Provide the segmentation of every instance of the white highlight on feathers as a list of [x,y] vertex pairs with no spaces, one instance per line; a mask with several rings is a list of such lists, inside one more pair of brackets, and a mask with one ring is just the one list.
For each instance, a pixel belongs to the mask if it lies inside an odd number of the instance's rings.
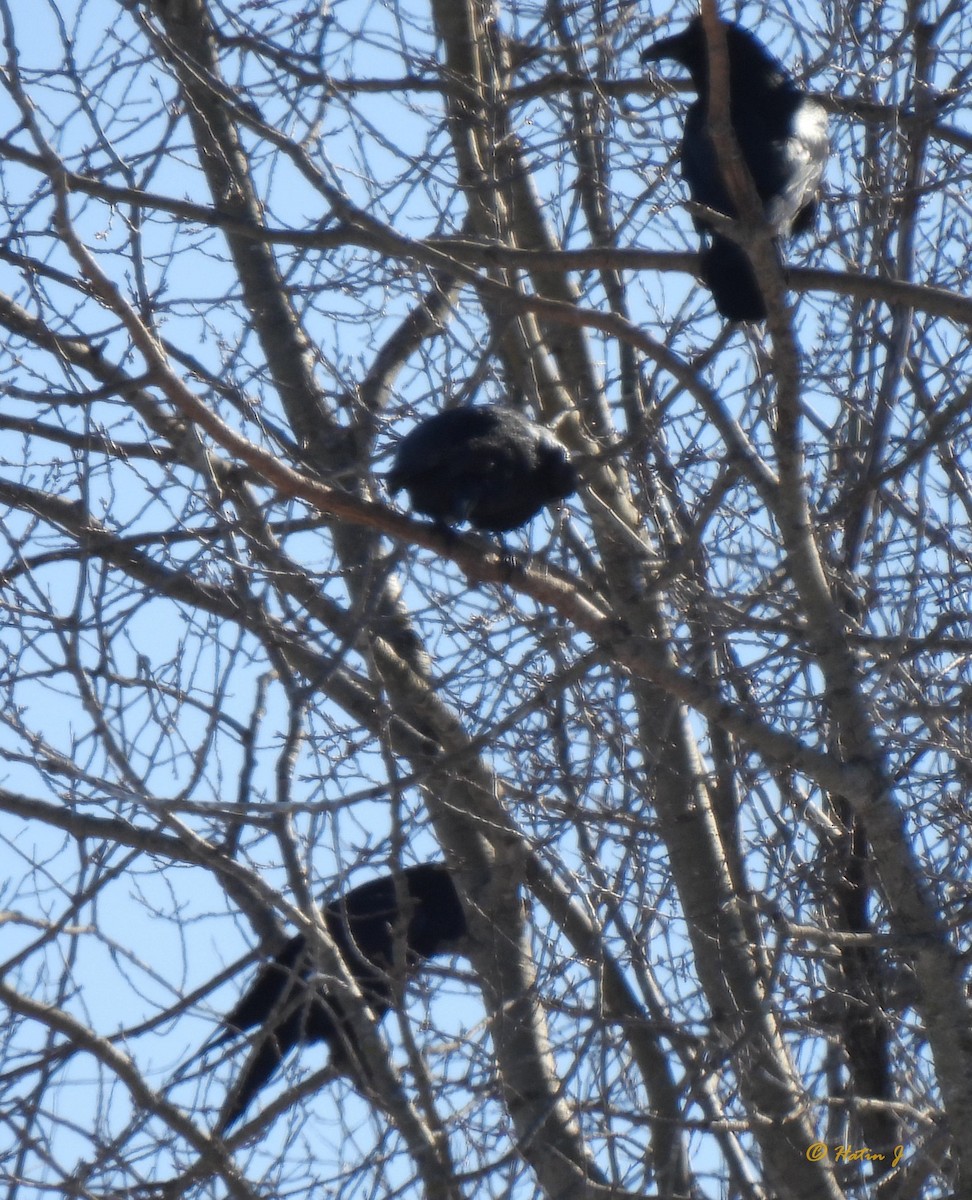
[[789,233],[791,224],[801,209],[813,199],[819,189],[829,150],[828,117],[824,107],[806,98],[794,113],[793,128],[786,142],[788,172],[790,179],[784,191],[766,206],[766,216],[773,228],[785,236]]

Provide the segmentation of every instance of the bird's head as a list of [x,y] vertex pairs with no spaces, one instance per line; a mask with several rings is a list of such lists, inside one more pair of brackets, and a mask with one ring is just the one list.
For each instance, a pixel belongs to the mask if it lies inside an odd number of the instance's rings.
[[569,497],[577,490],[579,479],[577,471],[566,450],[560,443],[551,438],[549,442],[542,443],[538,450],[538,462],[543,474],[543,482],[551,500],[557,500]]
[[[701,17],[696,17],[680,33],[658,40],[646,48],[641,55],[642,64],[670,60],[676,61],[689,72],[696,92],[703,100],[708,94],[708,52],[705,33]],[[753,35],[736,24],[723,21],[732,79],[745,80],[750,73],[775,87],[777,77],[786,79],[779,63]]]
[[701,92],[707,81],[708,76],[706,43],[701,18],[694,18],[682,32],[657,40],[646,48],[641,55],[641,63],[653,63],[673,59],[688,70],[697,91]]

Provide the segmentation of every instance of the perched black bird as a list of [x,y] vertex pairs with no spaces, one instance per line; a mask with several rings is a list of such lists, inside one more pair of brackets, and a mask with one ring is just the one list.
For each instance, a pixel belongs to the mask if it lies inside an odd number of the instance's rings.
[[[778,236],[811,231],[815,219],[818,193],[828,151],[827,118],[824,109],[793,83],[780,64],[754,36],[736,24],[724,23],[728,55],[730,119],[737,143],[763,205],[767,221]],[[642,53],[643,63],[673,59],[688,70],[699,98],[688,109],[681,149],[681,166],[693,200],[732,218],[739,216],[720,173],[714,145],[707,128],[709,93],[707,46],[701,18],[695,18],[682,33],[657,41]],[[703,222],[695,221],[703,237],[702,278],[711,291],[718,311],[729,320],[752,321],[766,318],[765,304],[749,260],[741,247]]]
[[465,521],[480,530],[500,533],[523,526],[545,506],[572,494],[577,488],[577,474],[563,445],[549,431],[510,408],[492,405],[451,409],[430,417],[411,430],[399,443],[393,467],[385,479],[391,495],[406,488],[412,509],[433,518],[442,528]]
[[[400,873],[411,901],[406,928],[401,929],[394,876],[385,876],[356,887],[324,909],[324,923],[376,1018],[381,1017],[392,1004],[392,986],[387,973],[394,968],[396,936],[404,937],[407,970],[412,974],[427,959],[456,949],[467,931],[462,906],[446,865],[432,863],[406,868]],[[225,1020],[227,1031],[212,1044],[216,1046],[255,1026],[264,1026],[255,1039],[255,1050],[233,1092],[233,1098],[220,1123],[220,1133],[234,1124],[293,1047],[301,1043],[328,1042],[332,1064],[340,1068],[353,1066],[353,1035],[338,1000],[327,995],[326,980],[315,976],[316,968],[301,933],[291,938],[274,960],[263,966],[252,985]]]

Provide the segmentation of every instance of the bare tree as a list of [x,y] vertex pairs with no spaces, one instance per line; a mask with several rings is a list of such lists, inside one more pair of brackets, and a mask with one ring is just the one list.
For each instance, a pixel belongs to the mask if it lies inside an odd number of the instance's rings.
[[[972,1039],[968,1012],[972,417],[969,12],[962,4],[836,6],[803,14],[761,1],[743,18],[831,112],[832,155],[817,238],[778,264],[757,214],[737,228],[769,306],[765,325],[724,326],[703,287],[676,153],[688,92],[638,65],[658,26],[678,28],[693,6],[460,1],[244,5],[207,0],[50,0],[29,10],[2,0],[2,462],[2,903],[0,1169],[8,1197],[285,1196],[803,1197],[972,1195]],[[447,535],[392,506],[381,484],[396,439],[426,415],[466,402],[509,402],[557,431],[583,476],[578,494],[499,546],[480,534]],[[320,907],[367,878],[443,857],[453,871],[471,933],[464,954],[396,987],[395,1015],[376,1023],[321,919]],[[258,963],[297,928],[349,1011],[363,1069],[341,1076],[317,1050],[298,1054],[229,1136],[213,1132],[248,1047],[208,1047]],[[716,7],[701,5],[718,68]]]

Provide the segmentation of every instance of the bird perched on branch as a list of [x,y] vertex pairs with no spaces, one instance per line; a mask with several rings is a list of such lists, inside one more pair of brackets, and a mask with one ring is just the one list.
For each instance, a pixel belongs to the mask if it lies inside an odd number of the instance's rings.
[[[400,937],[406,975],[412,975],[428,958],[457,950],[467,930],[463,908],[446,865],[433,863],[406,868],[397,876],[407,893],[407,905],[401,910],[395,875],[384,876],[354,888],[324,909],[323,922],[376,1019],[391,1007],[394,992],[390,975],[400,963],[395,951]],[[224,1021],[228,1030],[212,1044],[219,1045],[256,1026],[262,1026],[253,1039],[252,1055],[234,1089],[217,1129],[222,1133],[233,1125],[294,1046],[322,1041],[328,1043],[334,1067],[355,1069],[355,1038],[340,1001],[328,992],[327,980],[318,969],[303,933],[292,937],[274,959],[262,967],[252,985]]]
[[[775,236],[811,231],[815,219],[817,199],[828,151],[827,117],[823,108],[793,83],[781,65],[753,35],[734,23],[724,23],[728,56],[730,121],[741,154],[763,206],[764,215]],[[681,152],[681,167],[694,202],[736,219],[738,213],[722,175],[708,126],[709,82],[707,43],[701,18],[695,18],[682,33],[656,41],[642,53],[642,63],[673,59],[687,69],[699,98],[687,109]],[[750,262],[742,247],[701,219],[694,220],[703,239],[702,277],[713,296],[718,311],[729,320],[754,321],[766,318],[765,303]]]
[[547,505],[573,494],[579,480],[564,445],[546,429],[509,407],[486,405],[451,409],[432,416],[416,426],[399,442],[393,467],[385,479],[391,495],[404,488],[408,493],[412,510],[431,517],[443,529],[466,520],[476,529],[501,533],[523,526]]

